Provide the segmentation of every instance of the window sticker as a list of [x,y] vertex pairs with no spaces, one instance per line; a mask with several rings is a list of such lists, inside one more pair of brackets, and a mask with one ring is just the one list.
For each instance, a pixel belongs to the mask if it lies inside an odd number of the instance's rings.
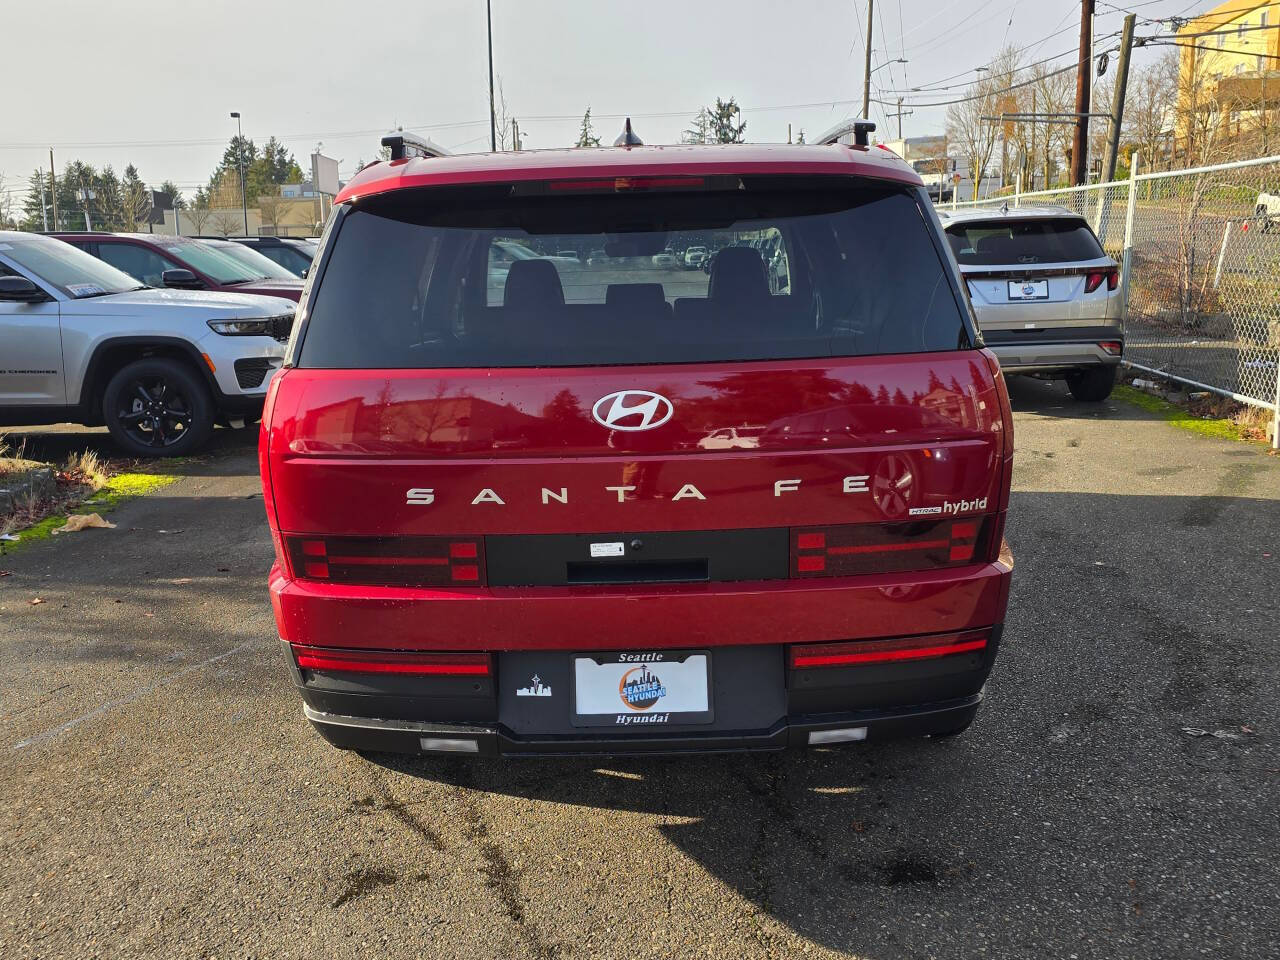
[[105,288],[99,285],[91,283],[75,283],[66,285],[67,290],[76,298],[106,293]]

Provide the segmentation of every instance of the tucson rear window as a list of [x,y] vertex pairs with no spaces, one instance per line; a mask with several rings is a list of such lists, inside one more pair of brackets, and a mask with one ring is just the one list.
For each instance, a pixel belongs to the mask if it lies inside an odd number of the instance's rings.
[[783,178],[757,180],[733,178],[662,190],[597,190],[590,182],[403,190],[359,201],[343,215],[312,301],[296,363],[312,368],[403,368],[483,366],[554,366],[776,359],[954,350],[969,344],[959,301],[916,195],[907,189],[847,179],[790,184]]
[[1060,263],[1093,260],[1106,256],[1095,236],[1083,220],[1062,217],[1049,219],[1014,219],[984,222],[967,222],[949,226],[945,232],[958,262],[963,265],[994,265]]

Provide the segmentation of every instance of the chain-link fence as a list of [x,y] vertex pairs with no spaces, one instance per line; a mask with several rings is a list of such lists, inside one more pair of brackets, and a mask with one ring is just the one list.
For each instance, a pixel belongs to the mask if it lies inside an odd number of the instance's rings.
[[1280,156],[1187,170],[1140,174],[1126,181],[994,197],[980,201],[946,205],[955,208],[1045,205],[1063,206],[1084,217],[1093,225],[1107,252],[1123,264],[1127,305],[1126,364],[1271,410],[1280,421],[1280,209]]

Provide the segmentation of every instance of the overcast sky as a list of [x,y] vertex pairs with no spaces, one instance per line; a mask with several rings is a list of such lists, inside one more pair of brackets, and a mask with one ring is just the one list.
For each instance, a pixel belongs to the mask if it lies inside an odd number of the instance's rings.
[[[0,87],[5,93],[0,139],[0,172],[19,193],[35,165],[48,165],[48,146],[54,146],[58,169],[70,158],[121,169],[131,161],[152,185],[171,178],[188,192],[208,178],[235,126],[228,111],[242,112],[245,134],[260,143],[272,134],[282,138],[303,165],[319,140],[347,177],[359,159],[372,159],[381,133],[397,122],[460,152],[488,148],[485,0],[410,0],[392,3],[207,0],[113,0],[109,3],[5,0],[0,39]],[[528,148],[563,146],[574,142],[582,113],[590,105],[600,138],[611,143],[627,113],[645,142],[674,143],[699,105],[734,96],[743,109],[750,141],[786,141],[788,123],[812,136],[860,110],[866,0],[493,0],[495,68]],[[903,58],[874,73],[876,97],[929,103],[952,97],[1005,42],[1025,48],[1028,61],[1071,52],[1077,40],[1079,0],[876,0],[874,63]],[[1120,0],[1146,20],[1212,8],[1210,0]],[[918,106],[902,123],[906,136],[942,132],[945,108]],[[1099,35],[1117,34],[1124,14],[1099,1]],[[896,120],[885,121],[893,107],[872,106],[884,140],[896,136]],[[1137,50],[1135,66],[1151,60],[1155,50]],[[910,87],[953,86],[952,90],[912,93]],[[1138,34],[1161,31],[1160,25],[1144,25]]]

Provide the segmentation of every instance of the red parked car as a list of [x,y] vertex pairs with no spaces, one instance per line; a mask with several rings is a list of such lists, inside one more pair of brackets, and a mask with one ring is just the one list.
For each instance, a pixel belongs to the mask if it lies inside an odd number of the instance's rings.
[[83,250],[152,287],[262,294],[300,300],[304,280],[271,275],[217,250],[213,246],[191,238],[138,233],[117,234],[82,232],[78,233],[55,233],[54,236]]
[[[283,372],[272,381],[261,433],[260,464],[276,557],[268,585],[279,632],[305,714],[329,742],[345,748],[486,755],[740,750],[959,733],[973,720],[1000,640],[1013,564],[1003,540],[1013,452],[1010,406],[996,359],[983,347],[955,264],[920,178],[891,152],[866,147],[863,125],[856,145],[627,147],[457,156],[408,156],[366,166],[337,197]],[[709,275],[653,261],[673,236],[718,251]],[[756,447],[710,449],[699,440],[740,424],[765,425]],[[589,270],[556,255],[567,248],[606,252]],[[772,284],[759,248],[781,245],[781,274]],[[511,261],[501,251],[513,243],[531,254]]]

